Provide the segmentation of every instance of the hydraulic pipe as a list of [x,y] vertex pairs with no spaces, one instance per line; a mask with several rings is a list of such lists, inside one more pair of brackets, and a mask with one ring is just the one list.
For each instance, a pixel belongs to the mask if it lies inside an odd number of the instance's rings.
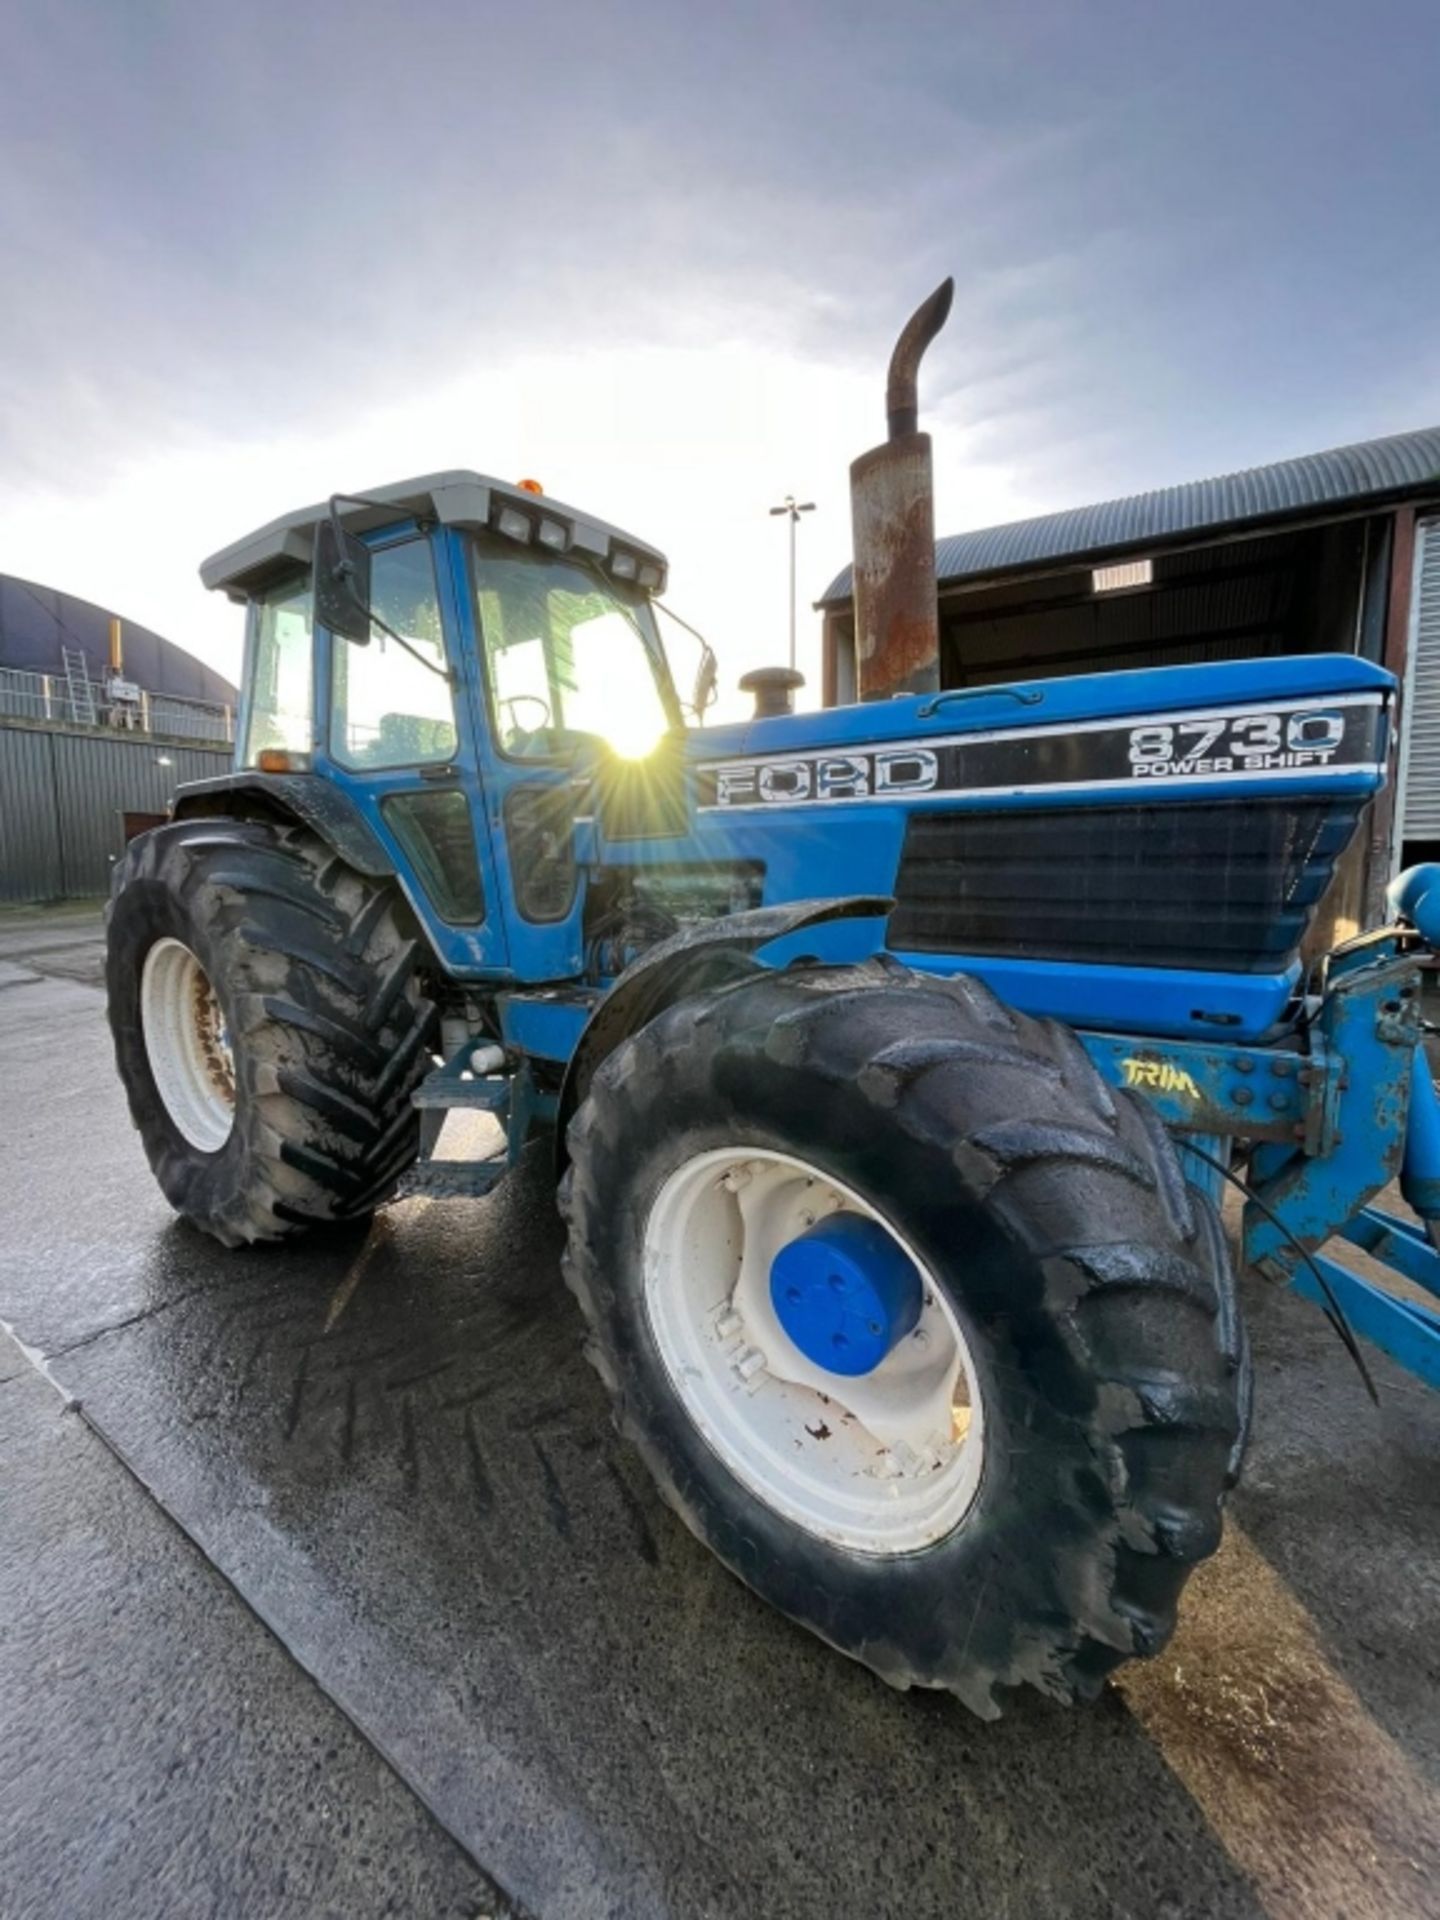
[[1409,1107],[1400,1183],[1404,1199],[1425,1222],[1432,1238],[1435,1242],[1437,1225],[1440,1221],[1440,1099],[1430,1068],[1423,1043],[1416,1043],[1413,1056]]

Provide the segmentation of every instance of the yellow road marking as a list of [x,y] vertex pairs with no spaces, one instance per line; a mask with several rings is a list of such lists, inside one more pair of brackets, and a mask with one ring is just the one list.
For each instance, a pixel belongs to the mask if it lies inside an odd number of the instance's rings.
[[328,1334],[335,1326],[347,1308],[369,1266],[380,1249],[389,1239],[392,1229],[387,1217],[377,1216],[365,1241],[337,1288],[330,1302],[322,1332]]

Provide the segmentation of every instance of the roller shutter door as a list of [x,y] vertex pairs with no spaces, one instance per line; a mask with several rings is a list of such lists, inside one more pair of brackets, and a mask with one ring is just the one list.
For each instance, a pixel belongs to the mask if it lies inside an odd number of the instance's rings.
[[1402,837],[1407,840],[1440,839],[1440,518],[1429,518],[1417,526],[1412,645],[1407,704],[1405,768],[1402,795]]

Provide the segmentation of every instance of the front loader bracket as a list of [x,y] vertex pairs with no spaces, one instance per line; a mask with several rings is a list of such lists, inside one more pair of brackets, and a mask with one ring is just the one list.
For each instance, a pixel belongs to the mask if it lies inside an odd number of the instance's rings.
[[[1307,1251],[1315,1251],[1350,1222],[1387,1185],[1400,1175],[1405,1156],[1415,1052],[1420,1040],[1418,972],[1414,958],[1400,953],[1394,940],[1373,942],[1333,955],[1314,1038],[1331,1068],[1331,1098],[1322,1151],[1298,1151],[1281,1162],[1278,1156],[1258,1157],[1252,1172],[1257,1193]],[[1289,1279],[1295,1273],[1299,1256],[1274,1223],[1253,1207],[1247,1209],[1243,1242],[1246,1260]]]

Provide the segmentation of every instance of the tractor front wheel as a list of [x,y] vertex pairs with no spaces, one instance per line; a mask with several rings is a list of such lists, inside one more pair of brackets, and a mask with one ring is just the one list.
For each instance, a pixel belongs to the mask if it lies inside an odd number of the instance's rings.
[[395,888],[360,877],[303,829],[224,819],[197,819],[158,829],[134,841],[116,870],[107,919],[109,1015],[120,1076],[155,1177],[175,1210],[228,1246],[282,1238],[319,1224],[362,1220],[389,1195],[418,1150],[418,1117],[410,1093],[427,1068],[437,1012],[419,985],[416,942],[400,926]]
[[896,1686],[945,1687],[986,1718],[1023,1682],[1063,1699],[1092,1695],[1117,1663],[1164,1646],[1188,1572],[1219,1543],[1221,1500],[1238,1461],[1247,1363],[1224,1241],[1213,1209],[1186,1185],[1165,1132],[1139,1100],[1106,1087],[1069,1029],[1013,1014],[975,981],[921,976],[886,961],[764,974],[668,1009],[603,1063],[569,1132],[567,1269],[621,1423],[683,1521],[762,1597]]

